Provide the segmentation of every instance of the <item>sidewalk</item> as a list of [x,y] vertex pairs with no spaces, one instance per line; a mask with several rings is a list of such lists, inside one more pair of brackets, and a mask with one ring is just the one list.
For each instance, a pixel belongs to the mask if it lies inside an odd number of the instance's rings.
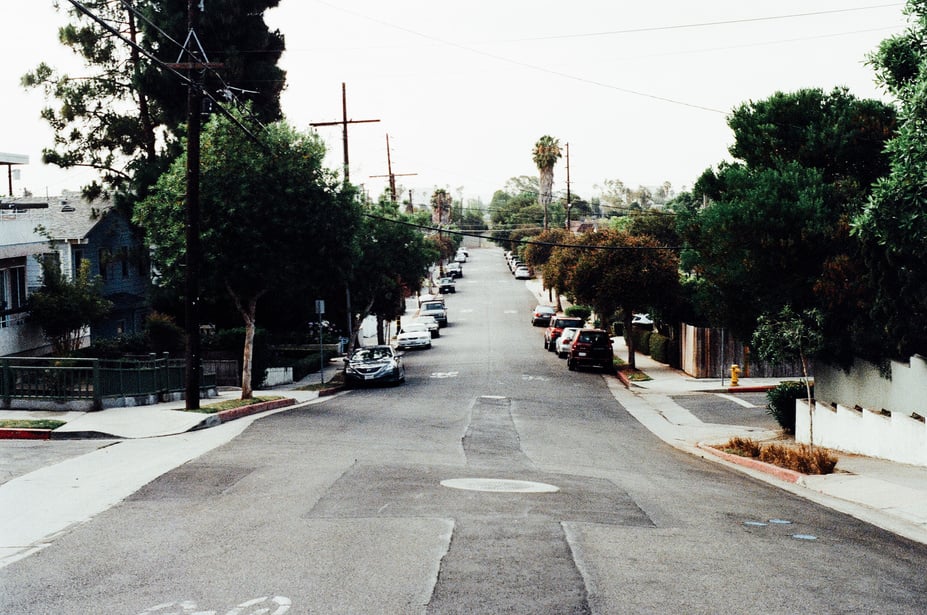
[[[697,394],[716,394],[727,395],[765,390],[788,378],[740,378],[738,387],[731,387],[729,379],[696,379],[638,352],[635,356],[636,367],[650,377],[649,381],[633,382],[626,387],[619,378],[607,378],[608,386],[618,402],[650,431],[675,448],[727,466],[795,494],[922,544],[927,544],[927,468],[834,451],[838,458],[835,474],[819,476],[802,475],[749,459],[723,454],[708,445],[725,443],[736,436],[762,441],[782,437],[782,432],[771,422],[771,428],[724,424],[705,423],[674,401],[673,396]],[[541,304],[549,304],[546,292],[542,290],[540,280],[527,281],[527,286]],[[624,358],[628,355],[623,337],[613,339],[615,355]]]

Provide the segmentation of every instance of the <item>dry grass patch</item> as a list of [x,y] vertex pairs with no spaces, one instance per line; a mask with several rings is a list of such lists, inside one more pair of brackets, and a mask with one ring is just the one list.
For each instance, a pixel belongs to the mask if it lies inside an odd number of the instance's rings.
[[735,437],[724,444],[714,447],[727,453],[747,457],[754,458],[766,463],[808,475],[818,475],[829,474],[833,472],[838,461],[837,457],[827,449],[806,445],[789,445],[776,443],[766,444],[761,444],[754,440],[745,438]]

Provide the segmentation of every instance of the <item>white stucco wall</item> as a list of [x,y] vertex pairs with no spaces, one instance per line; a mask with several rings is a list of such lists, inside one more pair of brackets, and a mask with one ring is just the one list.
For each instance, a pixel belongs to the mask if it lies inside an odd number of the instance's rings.
[[[880,411],[858,410],[837,403],[835,407],[816,402],[813,414],[813,444],[828,448],[915,465],[927,466],[927,424],[906,414],[891,412],[884,414]],[[796,400],[796,442],[811,443],[811,420],[807,400]]]
[[883,377],[876,366],[859,360],[847,372],[835,366],[818,365],[815,381],[815,396],[817,400],[813,414],[809,412],[807,400],[797,400],[796,405],[796,441],[810,444],[812,427],[814,444],[849,452],[887,459],[904,463],[927,466],[927,424],[914,416],[927,417],[927,358],[915,354],[908,363],[893,361],[890,365],[890,378]]

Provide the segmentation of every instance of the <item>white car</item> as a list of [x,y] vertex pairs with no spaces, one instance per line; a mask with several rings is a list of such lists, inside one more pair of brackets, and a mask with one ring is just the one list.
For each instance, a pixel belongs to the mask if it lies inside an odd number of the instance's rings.
[[422,323],[411,322],[403,325],[397,337],[397,343],[396,345],[398,349],[417,348],[431,348],[431,334],[426,324]]
[[526,280],[531,278],[530,269],[526,266],[518,266],[514,271],[514,275],[515,279],[521,279]]
[[557,337],[555,345],[557,354],[559,358],[566,358],[576,333],[581,329],[573,327],[567,327],[562,330],[561,334]]
[[426,316],[418,316],[411,322],[424,324],[427,326],[432,338],[440,337],[440,326],[436,319],[432,316]]

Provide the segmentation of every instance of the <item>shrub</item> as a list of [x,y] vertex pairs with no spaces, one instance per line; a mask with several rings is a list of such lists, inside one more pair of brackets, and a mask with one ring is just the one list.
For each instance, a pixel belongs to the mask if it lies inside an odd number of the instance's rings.
[[632,327],[631,333],[635,339],[635,346],[636,350],[646,355],[650,355],[650,340],[653,332],[649,330],[636,327]]
[[668,363],[669,361],[670,338],[656,332],[652,332],[649,341],[649,355],[655,360],[661,363]]
[[774,417],[786,433],[795,434],[795,402],[799,399],[803,399],[808,395],[805,386],[802,382],[792,381],[786,381],[778,385],[767,393],[767,409],[769,414]]
[[145,331],[148,338],[151,351],[157,353],[167,352],[173,354],[182,353],[185,347],[185,332],[183,328],[177,325],[173,317],[157,312],[152,312],[147,317],[145,323]]
[[573,317],[579,317],[586,321],[590,316],[592,312],[591,308],[587,306],[577,305],[573,305],[566,308],[565,315]]

